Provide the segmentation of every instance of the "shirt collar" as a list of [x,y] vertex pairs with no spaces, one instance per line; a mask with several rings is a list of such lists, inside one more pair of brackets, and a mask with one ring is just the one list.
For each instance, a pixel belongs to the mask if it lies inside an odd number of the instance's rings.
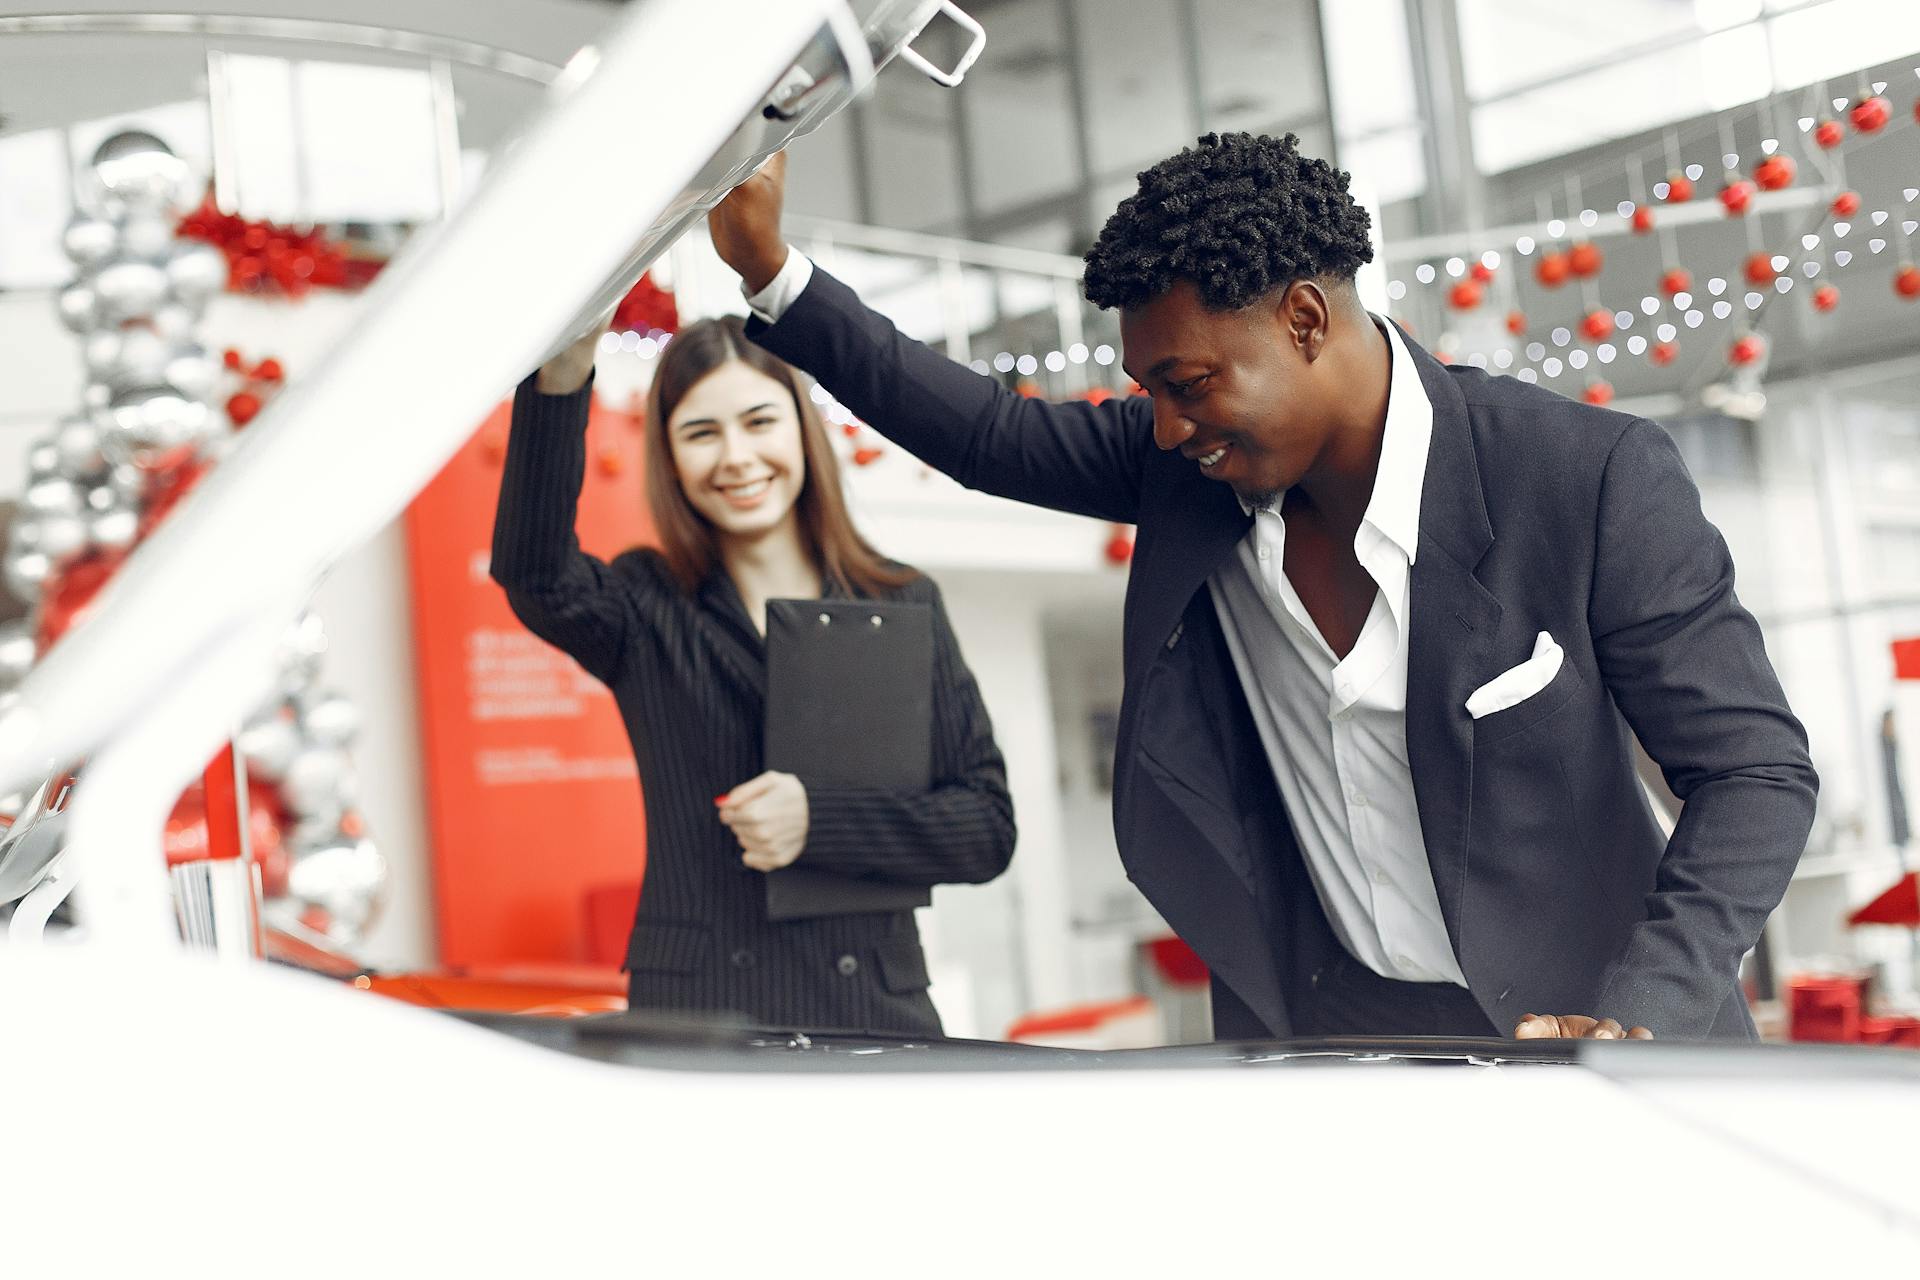
[[[1384,317],[1368,313],[1389,341],[1391,364],[1388,410],[1384,427],[1381,458],[1362,526],[1371,525],[1396,545],[1411,565],[1416,560],[1421,499],[1433,424],[1432,405],[1411,356],[1396,326]],[[1261,510],[1236,494],[1244,514],[1255,517]],[[1278,502],[1265,509],[1278,516]]]

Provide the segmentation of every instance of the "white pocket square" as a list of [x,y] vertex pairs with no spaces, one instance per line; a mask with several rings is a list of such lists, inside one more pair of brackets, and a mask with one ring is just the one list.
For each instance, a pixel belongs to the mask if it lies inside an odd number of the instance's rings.
[[1564,658],[1563,649],[1543,630],[1538,635],[1532,656],[1526,661],[1502,673],[1473,692],[1465,705],[1471,717],[1476,720],[1514,706],[1544,689],[1556,677]]

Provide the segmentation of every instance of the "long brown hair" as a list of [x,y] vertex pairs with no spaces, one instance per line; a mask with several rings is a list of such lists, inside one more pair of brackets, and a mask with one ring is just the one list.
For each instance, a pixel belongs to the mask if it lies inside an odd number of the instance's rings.
[[736,316],[696,321],[673,337],[659,361],[648,396],[645,459],[647,497],[663,553],[671,572],[684,590],[693,592],[721,562],[712,527],[695,509],[680,484],[672,456],[668,423],[679,403],[696,383],[720,366],[735,359],[784,386],[791,396],[799,422],[805,473],[794,507],[803,542],[825,582],[853,595],[876,596],[917,579],[917,571],[886,561],[857,532],[848,513],[840,483],[838,462],[817,407],[802,391],[796,371],[746,338],[743,324]]

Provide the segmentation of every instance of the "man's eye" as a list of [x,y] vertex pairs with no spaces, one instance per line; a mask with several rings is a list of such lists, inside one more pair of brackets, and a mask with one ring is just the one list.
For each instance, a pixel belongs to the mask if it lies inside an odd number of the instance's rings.
[[1175,383],[1169,383],[1169,388],[1178,396],[1185,398],[1191,397],[1196,390],[1210,380],[1211,375],[1203,375],[1185,382]]

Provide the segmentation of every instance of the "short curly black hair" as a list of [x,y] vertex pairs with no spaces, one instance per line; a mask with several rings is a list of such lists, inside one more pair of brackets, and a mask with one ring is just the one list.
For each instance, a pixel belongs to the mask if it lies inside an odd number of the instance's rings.
[[1138,174],[1138,191],[1120,204],[1086,255],[1084,285],[1087,300],[1102,309],[1134,307],[1152,301],[1182,279],[1191,281],[1210,310],[1233,310],[1251,304],[1274,289],[1302,279],[1350,279],[1372,256],[1369,213],[1348,194],[1349,175],[1320,159],[1301,156],[1295,134],[1279,138],[1241,133],[1203,135],[1194,145]]

